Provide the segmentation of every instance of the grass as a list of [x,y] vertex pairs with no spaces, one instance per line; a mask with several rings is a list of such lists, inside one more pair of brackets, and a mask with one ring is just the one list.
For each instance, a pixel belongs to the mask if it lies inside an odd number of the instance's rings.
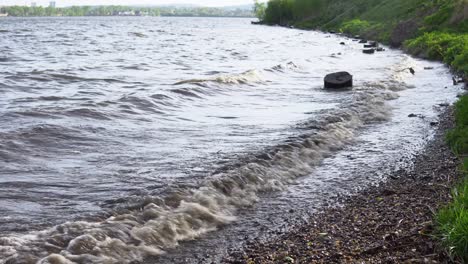
[[456,71],[468,75],[468,34],[452,33],[451,33],[437,31],[425,33],[417,38],[406,41],[404,45],[410,53],[431,59],[444,61],[447,64],[451,66]]
[[468,96],[464,96],[457,102],[456,106],[456,127],[447,133],[447,141],[449,145],[452,149],[455,154],[460,155],[464,155],[468,154]]
[[[465,178],[453,189],[452,193],[453,201],[445,207],[439,210],[436,216],[437,227],[438,235],[452,258],[461,260],[464,263],[468,263],[468,158],[465,158],[461,167]],[[447,134],[447,142],[455,153],[462,156],[468,154],[468,96],[464,95],[456,104],[455,109],[456,127]]]
[[[455,259],[459,259],[465,263],[468,263],[468,176],[452,191],[453,202],[447,206],[439,210],[436,216],[437,230],[443,244],[448,250],[449,255]],[[468,165],[467,160],[464,165]]]

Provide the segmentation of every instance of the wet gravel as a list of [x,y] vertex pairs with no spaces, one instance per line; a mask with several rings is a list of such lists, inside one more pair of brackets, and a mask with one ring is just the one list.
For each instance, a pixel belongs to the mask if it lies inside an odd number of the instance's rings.
[[396,171],[387,181],[378,187],[371,187],[347,198],[340,207],[329,207],[312,216],[307,223],[294,226],[287,232],[266,240],[256,239],[248,241],[244,247],[229,253],[223,259],[222,263],[368,263],[450,263],[449,259],[435,237],[433,217],[437,209],[450,201],[450,190],[459,177],[458,168],[459,161],[451,152],[445,142],[445,132],[454,125],[452,108],[448,107],[441,114],[435,137],[427,145],[422,153],[415,157],[413,169]]

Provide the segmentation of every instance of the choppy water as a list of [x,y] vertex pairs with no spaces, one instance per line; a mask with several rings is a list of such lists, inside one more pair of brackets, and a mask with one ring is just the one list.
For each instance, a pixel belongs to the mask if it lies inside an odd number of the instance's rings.
[[[144,260],[170,250],[160,261],[169,263],[188,261],[196,254],[220,254],[248,234],[260,234],[265,227],[272,228],[298,211],[312,211],[328,199],[384,180],[387,172],[410,160],[424,145],[433,129],[429,123],[437,121],[438,104],[453,103],[460,88],[452,86],[448,69],[441,64],[414,59],[394,49],[368,56],[360,52],[361,44],[323,33],[251,25],[248,19],[192,18],[39,18],[17,19],[0,19],[0,257],[0,263],[71,263],[127,263]],[[355,76],[354,91],[328,92],[322,89],[322,77],[329,72],[347,70]],[[417,70],[414,76],[408,72],[408,66]],[[408,118],[412,112],[424,118]],[[196,240],[179,247],[179,242]]]

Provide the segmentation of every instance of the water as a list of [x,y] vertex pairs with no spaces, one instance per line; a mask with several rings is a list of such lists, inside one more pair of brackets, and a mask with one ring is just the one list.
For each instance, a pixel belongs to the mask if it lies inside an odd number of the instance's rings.
[[[383,181],[390,170],[410,167],[411,157],[420,151],[432,134],[431,122],[437,121],[438,105],[454,102],[461,87],[452,86],[448,69],[441,64],[412,58],[395,49],[370,55],[360,53],[361,44],[323,33],[250,25],[249,19],[203,18],[6,18],[0,20],[0,221],[0,263],[68,262],[85,263],[128,263],[156,258],[162,262],[194,262],[197,255],[220,255],[248,235],[261,235],[265,228],[280,228],[290,217],[305,217],[331,199]],[[355,79],[355,90],[332,92],[322,90],[324,74],[342,70],[351,72]],[[422,118],[408,118],[410,113],[419,114]],[[416,69],[416,75],[409,74],[408,67]]]

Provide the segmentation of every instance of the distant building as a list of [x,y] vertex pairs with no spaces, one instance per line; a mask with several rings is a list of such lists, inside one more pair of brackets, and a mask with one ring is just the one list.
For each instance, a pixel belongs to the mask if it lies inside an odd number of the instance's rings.
[[37,7],[37,3],[35,2],[31,2],[31,7]]
[[56,1],[52,1],[49,3],[49,7],[54,8],[56,7]]

